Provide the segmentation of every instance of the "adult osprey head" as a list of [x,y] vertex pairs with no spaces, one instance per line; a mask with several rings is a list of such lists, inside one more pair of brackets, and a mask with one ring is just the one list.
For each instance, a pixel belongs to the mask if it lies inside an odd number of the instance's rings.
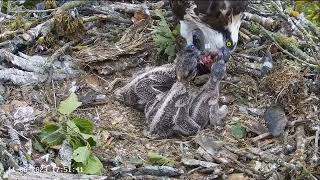
[[186,41],[188,45],[194,45],[205,54],[200,62],[210,67],[217,58],[222,56],[227,61],[231,52],[235,49],[238,41],[238,34],[242,15],[247,5],[247,0],[170,0],[170,5],[174,14],[180,21],[180,34]]

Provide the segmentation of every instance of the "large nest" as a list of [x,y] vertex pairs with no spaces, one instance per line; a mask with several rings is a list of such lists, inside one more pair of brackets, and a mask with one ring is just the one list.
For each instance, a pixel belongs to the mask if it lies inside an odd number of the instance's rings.
[[275,104],[277,103],[284,107],[287,113],[290,114],[294,113],[302,115],[305,115],[309,112],[305,109],[308,102],[309,94],[308,87],[305,80],[304,76],[306,75],[307,71],[301,72],[301,70],[291,66],[286,66],[280,65],[274,68],[273,72],[267,77],[266,77],[264,82],[264,86],[272,96]]

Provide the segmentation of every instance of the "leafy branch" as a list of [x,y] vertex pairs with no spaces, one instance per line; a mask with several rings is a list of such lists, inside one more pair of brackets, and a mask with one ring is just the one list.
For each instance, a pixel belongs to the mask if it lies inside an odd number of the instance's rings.
[[167,59],[168,62],[173,62],[176,52],[176,42],[175,44],[177,34],[179,30],[177,28],[174,30],[172,32],[165,18],[160,10],[156,10],[158,11],[155,11],[157,16],[160,18],[159,24],[157,26],[153,26],[153,40],[157,49],[159,58],[157,59]]
[[99,159],[92,153],[92,148],[97,145],[97,138],[93,135],[94,129],[94,124],[90,120],[83,118],[72,116],[72,114],[82,103],[78,101],[78,98],[75,93],[71,93],[69,97],[65,100],[61,102],[58,111],[60,115],[61,122],[48,124],[43,128],[40,134],[41,143],[45,144],[48,148],[61,145],[65,139],[72,146],[73,152],[72,159],[73,161],[72,166],[76,169],[81,173],[90,174],[101,175],[103,168],[103,166]]

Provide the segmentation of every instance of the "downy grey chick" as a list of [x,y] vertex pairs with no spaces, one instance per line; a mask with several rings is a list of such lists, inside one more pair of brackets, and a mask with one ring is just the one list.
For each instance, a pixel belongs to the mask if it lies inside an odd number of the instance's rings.
[[209,79],[191,101],[189,109],[190,117],[202,128],[206,127],[209,123],[212,125],[222,125],[221,119],[227,114],[226,106],[219,107],[218,101],[219,99],[219,89],[220,83],[224,76],[226,71],[226,63],[222,60],[219,61],[214,63],[211,69],[211,73],[209,75]]
[[191,46],[188,46],[178,53],[175,61],[176,63],[176,71],[177,79],[178,81],[183,80],[187,80],[189,81],[193,79],[197,74],[197,67],[199,56],[202,53],[193,45],[189,45]]
[[177,81],[168,92],[161,95],[151,103],[146,106],[145,111],[145,115],[147,120],[148,128],[146,132],[148,136],[151,136],[159,138],[166,138],[171,137],[175,135],[191,135],[197,133],[200,129],[199,125],[194,122],[188,115],[188,109],[190,97],[188,92],[183,83],[179,81]]
[[204,128],[209,124],[214,125],[222,125],[222,118],[226,117],[227,110],[226,106],[219,107],[218,101],[219,97],[219,85],[225,74],[226,70],[226,64],[222,59],[213,65],[208,82],[200,89],[191,92],[187,85],[182,81],[177,81],[168,92],[160,94],[157,97],[153,102],[146,105],[145,111],[148,127],[147,134],[154,137],[167,138],[176,135],[194,135],[200,130]]
[[160,93],[165,92],[169,90],[176,80],[175,65],[171,64],[162,65],[162,66],[146,69],[144,72],[137,75],[130,80],[129,83],[115,91],[115,95],[117,99],[127,105],[133,106],[137,109],[144,110],[144,106],[150,101],[151,101]]

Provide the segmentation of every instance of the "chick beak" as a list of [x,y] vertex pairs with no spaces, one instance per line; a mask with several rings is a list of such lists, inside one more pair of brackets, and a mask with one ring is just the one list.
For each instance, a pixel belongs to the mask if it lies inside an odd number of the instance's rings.
[[224,60],[225,64],[226,63],[228,62],[230,58],[231,50],[230,49],[226,47],[222,47],[221,49],[220,47],[219,54],[221,57],[217,60],[222,60],[220,59]]

